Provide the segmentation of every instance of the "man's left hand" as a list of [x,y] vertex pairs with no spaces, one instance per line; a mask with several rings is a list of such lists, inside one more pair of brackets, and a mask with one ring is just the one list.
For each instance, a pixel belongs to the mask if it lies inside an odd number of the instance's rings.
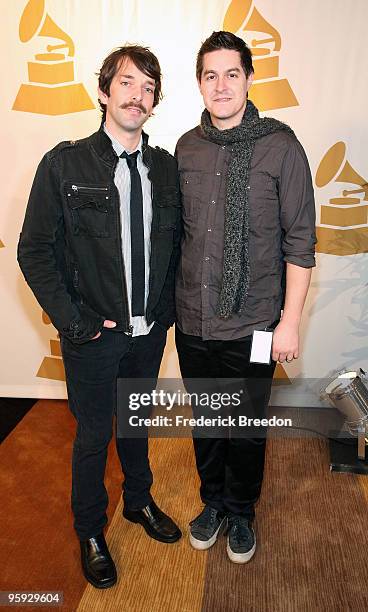
[[299,326],[295,324],[291,324],[286,321],[281,320],[275,329],[273,334],[272,351],[272,359],[281,363],[285,361],[290,362],[294,359],[297,359],[299,355]]

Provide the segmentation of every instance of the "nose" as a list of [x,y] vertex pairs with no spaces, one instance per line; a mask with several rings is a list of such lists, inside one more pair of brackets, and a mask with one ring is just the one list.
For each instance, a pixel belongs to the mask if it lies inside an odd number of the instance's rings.
[[131,93],[132,100],[138,102],[142,100],[142,92],[141,88],[137,86],[134,89]]
[[216,90],[220,92],[224,91],[226,88],[226,84],[225,77],[220,75],[219,74],[216,85]]

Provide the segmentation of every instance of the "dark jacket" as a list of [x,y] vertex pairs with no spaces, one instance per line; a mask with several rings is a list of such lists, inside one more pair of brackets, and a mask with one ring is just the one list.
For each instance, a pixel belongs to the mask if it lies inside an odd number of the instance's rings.
[[[18,248],[18,260],[26,280],[40,304],[60,333],[77,343],[87,342],[102,328],[104,319],[117,321],[116,331],[131,332],[122,250],[119,194],[114,182],[114,174],[118,158],[107,135],[101,129],[89,137],[78,141],[62,142],[44,156],[38,168],[31,191]],[[180,201],[176,160],[160,147],[155,149],[147,145],[148,135],[143,134],[143,161],[149,168],[149,176],[152,186],[152,215],[149,293],[146,312],[147,324],[155,321],[166,327],[172,325],[175,317],[174,290],[174,278],[180,242]]]

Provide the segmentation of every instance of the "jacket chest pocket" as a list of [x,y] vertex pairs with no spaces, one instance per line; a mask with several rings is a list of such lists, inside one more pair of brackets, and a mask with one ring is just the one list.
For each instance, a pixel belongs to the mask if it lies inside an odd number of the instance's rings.
[[109,211],[110,191],[108,186],[94,186],[77,184],[67,185],[65,192],[68,208],[70,212],[72,229],[74,235],[98,237],[109,237],[108,225]]
[[170,230],[174,230],[176,226],[178,217],[179,197],[178,189],[174,186],[159,186],[155,191],[158,210],[158,226],[159,232],[164,232]]
[[189,221],[196,221],[198,218],[200,210],[200,194],[201,172],[181,172],[180,177],[180,186],[182,195],[183,207],[183,217]]
[[259,172],[251,171],[249,179],[248,191],[250,216],[250,224],[257,223],[264,228],[271,227],[276,229],[279,225],[279,203],[277,181],[272,176],[265,172]]

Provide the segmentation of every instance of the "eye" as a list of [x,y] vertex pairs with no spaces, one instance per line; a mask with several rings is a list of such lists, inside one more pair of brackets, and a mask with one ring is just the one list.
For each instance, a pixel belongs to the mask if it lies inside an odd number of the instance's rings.
[[207,75],[206,79],[207,81],[214,80],[215,76],[214,74],[210,74],[208,75]]
[[123,81],[122,80],[121,85],[126,86],[128,86],[130,83],[127,81]]
[[145,89],[146,92],[150,94],[153,94],[154,93],[154,89],[151,87],[147,86]]
[[229,76],[231,78],[236,78],[238,77],[237,73],[230,73]]

